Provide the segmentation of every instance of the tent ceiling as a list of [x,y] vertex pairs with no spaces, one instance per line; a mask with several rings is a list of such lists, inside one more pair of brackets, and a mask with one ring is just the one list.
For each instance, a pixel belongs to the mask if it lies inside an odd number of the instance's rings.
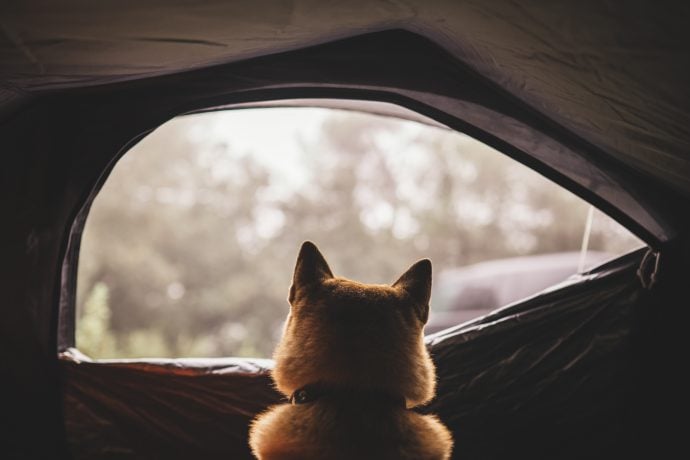
[[250,1],[194,1],[68,0],[61,2],[27,0],[2,2],[0,12],[0,103],[10,108],[44,91],[91,85],[176,72],[304,47],[340,38],[384,29],[403,28],[425,36],[524,102],[603,151],[690,198],[690,71],[690,3],[651,2],[491,1],[426,0],[323,2],[316,0],[275,1],[270,4]]

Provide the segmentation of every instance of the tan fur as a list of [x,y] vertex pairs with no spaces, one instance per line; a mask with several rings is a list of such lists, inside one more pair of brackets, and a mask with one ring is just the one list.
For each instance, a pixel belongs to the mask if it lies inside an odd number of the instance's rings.
[[[435,395],[435,370],[423,341],[423,328],[428,316],[432,264],[427,259],[416,263],[392,285],[368,285],[334,276],[323,257],[312,243],[306,241],[300,250],[289,298],[291,306],[283,336],[274,354],[276,365],[273,376],[277,389],[287,397],[305,385],[322,384],[364,394],[373,391],[404,399],[407,409],[427,402]],[[416,413],[382,399],[335,396],[297,405],[285,404],[274,406],[255,419],[250,430],[250,445],[255,456],[261,460],[314,459],[449,459],[453,443],[449,430],[435,417]]]

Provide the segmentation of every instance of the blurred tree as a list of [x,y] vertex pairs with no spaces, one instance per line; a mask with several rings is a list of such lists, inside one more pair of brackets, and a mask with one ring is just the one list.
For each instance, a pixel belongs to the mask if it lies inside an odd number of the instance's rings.
[[[121,159],[94,202],[84,233],[79,270],[77,345],[86,353],[98,357],[189,356],[270,356],[288,309],[286,298],[296,253],[302,241],[312,239],[323,250],[336,273],[367,282],[390,283],[416,259],[431,257],[435,271],[508,256],[579,249],[588,205],[528,169],[480,143],[455,132],[382,117],[332,111],[310,138],[294,137],[302,152],[298,165],[307,179],[302,184],[288,186],[276,180],[283,172],[257,152],[242,152],[214,134],[207,115],[178,118],[156,130]],[[634,242],[615,226],[598,226],[591,238],[592,249],[622,251]]]
[[82,351],[87,354],[94,356],[106,356],[118,352],[116,346],[115,339],[110,329],[110,322],[111,312],[108,303],[108,288],[104,283],[98,282],[93,287],[83,306],[83,313],[81,316],[76,338]]

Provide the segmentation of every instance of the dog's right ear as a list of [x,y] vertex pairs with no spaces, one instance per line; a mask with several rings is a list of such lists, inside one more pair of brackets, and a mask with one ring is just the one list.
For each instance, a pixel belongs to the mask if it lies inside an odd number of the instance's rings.
[[298,295],[300,292],[313,287],[330,278],[334,277],[325,259],[316,246],[311,241],[305,241],[302,245],[298,255],[288,299],[291,304]]
[[429,303],[431,294],[432,274],[432,268],[431,261],[427,259],[423,259],[412,265],[392,286],[404,290],[414,302],[420,319],[424,324],[428,321],[429,307]]

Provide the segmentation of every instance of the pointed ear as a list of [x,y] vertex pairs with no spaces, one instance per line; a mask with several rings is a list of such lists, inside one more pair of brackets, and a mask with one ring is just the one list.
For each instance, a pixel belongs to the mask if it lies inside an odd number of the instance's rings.
[[416,305],[420,320],[424,323],[428,321],[429,303],[431,294],[432,278],[432,268],[431,261],[427,259],[423,259],[412,265],[392,286],[403,290],[412,298]]
[[298,255],[293,277],[293,280],[288,299],[291,304],[296,296],[302,291],[320,283],[329,278],[333,278],[333,275],[325,259],[318,249],[312,242],[306,241],[302,245]]

